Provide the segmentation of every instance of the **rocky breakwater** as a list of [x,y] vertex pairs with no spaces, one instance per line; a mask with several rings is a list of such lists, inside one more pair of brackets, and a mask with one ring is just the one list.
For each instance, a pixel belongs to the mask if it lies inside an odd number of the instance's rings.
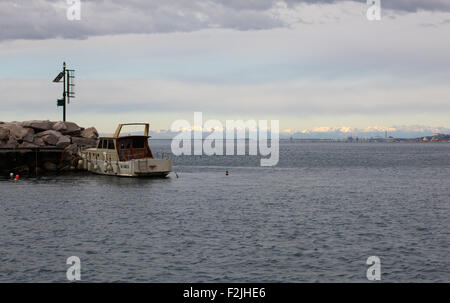
[[5,171],[11,171],[15,173],[26,173],[42,171],[51,171],[72,170],[76,169],[80,158],[80,150],[84,148],[95,147],[97,143],[98,133],[94,127],[86,128],[81,127],[72,122],[63,122],[41,121],[33,120],[35,121],[13,122],[0,122],[0,170]]

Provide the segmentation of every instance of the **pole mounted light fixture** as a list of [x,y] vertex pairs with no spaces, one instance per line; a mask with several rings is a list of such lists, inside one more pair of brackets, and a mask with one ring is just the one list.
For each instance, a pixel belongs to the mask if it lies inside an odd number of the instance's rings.
[[66,121],[66,105],[70,103],[70,99],[75,97],[74,86],[75,70],[67,69],[66,68],[66,64],[67,63],[63,62],[63,69],[56,77],[53,81],[54,83],[58,83],[62,82],[63,84],[63,98],[61,99],[57,99],[57,106],[59,107],[63,107],[63,121]]

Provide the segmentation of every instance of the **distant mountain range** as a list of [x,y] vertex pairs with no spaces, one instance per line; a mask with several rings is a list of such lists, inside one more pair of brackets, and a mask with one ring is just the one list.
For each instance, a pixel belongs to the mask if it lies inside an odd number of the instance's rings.
[[303,138],[307,139],[311,138],[324,139],[341,139],[350,137],[369,138],[383,138],[386,136],[396,138],[418,138],[427,136],[431,136],[436,133],[450,134],[450,128],[440,127],[412,126],[405,126],[383,127],[374,126],[374,127],[359,128],[353,127],[321,127],[294,132],[290,134],[283,133],[283,137],[287,135],[290,137],[299,139]]
[[[287,139],[291,138],[296,139],[343,139],[351,137],[356,138],[386,138],[384,136],[396,138],[421,138],[438,133],[445,134],[450,134],[450,128],[440,127],[417,126],[400,126],[386,127],[374,126],[362,128],[342,126],[340,127],[317,127],[309,129],[299,130],[282,130],[280,133],[280,139]],[[150,136],[154,139],[171,139],[178,133],[167,130],[159,130],[157,131],[150,131]],[[209,133],[205,131],[203,138],[207,137]],[[141,133],[132,133],[135,134],[143,134]]]

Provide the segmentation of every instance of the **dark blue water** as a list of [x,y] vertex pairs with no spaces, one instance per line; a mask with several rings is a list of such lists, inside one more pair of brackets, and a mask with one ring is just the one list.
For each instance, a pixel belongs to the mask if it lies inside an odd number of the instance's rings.
[[[6,180],[0,181],[0,282],[66,282],[66,258],[77,255],[81,260],[81,281],[177,282],[365,282],[368,256],[378,256],[381,260],[381,280],[387,282],[450,282],[450,144],[384,144],[378,143],[358,144],[281,142],[279,166],[272,168],[261,168],[257,157],[181,157],[174,159],[179,179],[172,173],[168,179],[131,179],[92,175],[84,173],[28,179],[15,183]],[[170,150],[170,141],[153,141],[152,148],[155,153]]]

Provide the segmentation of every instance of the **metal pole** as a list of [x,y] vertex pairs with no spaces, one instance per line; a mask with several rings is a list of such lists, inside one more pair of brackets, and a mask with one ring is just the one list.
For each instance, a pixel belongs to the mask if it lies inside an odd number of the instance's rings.
[[63,98],[64,102],[63,109],[63,120],[65,123],[66,119],[66,64],[67,63],[63,62]]

